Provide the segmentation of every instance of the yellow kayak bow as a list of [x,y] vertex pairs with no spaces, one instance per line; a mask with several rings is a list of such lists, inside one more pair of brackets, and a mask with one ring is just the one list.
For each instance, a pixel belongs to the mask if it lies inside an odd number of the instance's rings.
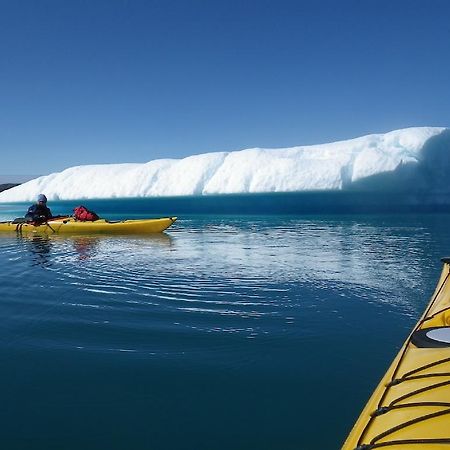
[[444,265],[437,287],[427,308],[368,402],[341,450],[370,450],[374,449],[393,450],[450,450],[450,258],[442,258]]

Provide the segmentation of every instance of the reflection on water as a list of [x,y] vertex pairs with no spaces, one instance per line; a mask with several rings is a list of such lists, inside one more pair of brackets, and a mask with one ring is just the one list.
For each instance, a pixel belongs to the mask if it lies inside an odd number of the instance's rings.
[[[70,236],[51,234],[15,234],[14,236],[18,243],[35,255],[34,261],[38,262],[51,261],[48,257],[53,248],[56,256],[64,251],[70,259],[76,254],[80,260],[87,259],[96,256],[99,251],[103,251],[103,257],[108,257],[108,249],[113,245],[118,245],[123,249],[125,254],[130,252],[125,248],[129,245],[136,245],[136,240],[141,244],[150,243],[156,246],[171,246],[172,238],[163,232],[155,235],[145,236],[121,236],[117,239],[107,235],[88,235]],[[12,234],[1,234],[0,238],[7,240],[11,238]]]
[[[6,257],[12,254],[29,278],[46,287],[46,302],[53,302],[60,309],[59,316],[47,319],[74,331],[67,335],[57,336],[57,340],[43,327],[41,339],[34,337],[34,345],[80,348],[102,351],[112,348],[108,336],[112,330],[123,333],[123,327],[130,328],[126,346],[131,352],[162,353],[180,352],[179,341],[169,339],[157,345],[141,342],[138,330],[151,324],[170,336],[174,328],[183,333],[221,333],[238,334],[250,339],[268,334],[279,321],[293,325],[313,311],[326,311],[332,301],[357,296],[361,301],[398,306],[403,315],[414,316],[422,306],[422,293],[429,287],[430,275],[434,276],[439,264],[438,257],[431,256],[435,239],[433,228],[441,224],[429,218],[410,224],[397,217],[384,224],[373,218],[355,220],[338,218],[314,220],[287,218],[269,219],[211,218],[185,220],[170,232],[148,236],[22,236],[0,241]],[[32,271],[35,265],[48,269],[46,273]],[[21,284],[13,277],[10,282]]]
[[42,235],[43,236],[33,235],[28,238],[24,239],[22,236],[18,236],[18,239],[22,240],[24,245],[30,252],[32,256],[32,260],[34,264],[45,266],[51,265],[52,262],[50,257],[51,247],[51,241],[48,236]]
[[[21,241],[24,246],[34,255],[33,259],[36,264],[45,265],[52,265],[51,253],[52,247],[61,245],[61,238],[55,236],[43,234],[33,234],[31,235],[18,235],[17,239]],[[80,260],[89,258],[95,255],[97,249],[99,244],[99,238],[95,236],[81,236],[77,237],[62,238],[63,240],[64,247],[68,244],[72,245]]]
[[73,239],[73,246],[78,255],[80,260],[87,259],[91,257],[95,256],[98,245],[98,237],[81,236],[83,237],[78,237]]

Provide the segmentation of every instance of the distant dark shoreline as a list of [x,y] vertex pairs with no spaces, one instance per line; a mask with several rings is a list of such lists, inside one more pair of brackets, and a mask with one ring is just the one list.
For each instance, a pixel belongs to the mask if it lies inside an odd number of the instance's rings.
[[8,189],[12,188],[19,185],[21,183],[3,183],[5,184],[0,184],[0,192],[1,192]]

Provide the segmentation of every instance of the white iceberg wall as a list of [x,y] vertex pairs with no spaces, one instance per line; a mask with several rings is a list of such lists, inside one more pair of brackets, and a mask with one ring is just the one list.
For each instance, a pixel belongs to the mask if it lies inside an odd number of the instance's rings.
[[[204,187],[222,164],[228,153],[218,152],[192,156],[179,160],[172,160],[172,163],[165,170],[161,170],[156,178],[143,180],[143,184],[145,187],[145,192],[144,196],[165,196],[188,195],[203,195]],[[157,162],[152,160],[147,166]]]
[[17,201],[33,201],[39,193],[45,193],[49,200],[66,199],[165,196],[240,193],[285,192],[315,190],[339,190],[354,182],[369,176],[394,171],[401,163],[419,163],[424,144],[432,137],[441,134],[446,128],[428,127],[420,127],[398,130],[384,134],[376,134],[340,142],[319,145],[274,149],[261,149],[257,148],[238,151],[210,153],[191,156],[180,160],[172,159],[155,160],[142,164],[112,164],[79,166],[38,178],[6,191],[0,193],[0,202]]

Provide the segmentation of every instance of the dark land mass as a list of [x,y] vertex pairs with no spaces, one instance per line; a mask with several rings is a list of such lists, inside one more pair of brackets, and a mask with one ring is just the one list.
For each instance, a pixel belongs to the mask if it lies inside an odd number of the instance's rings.
[[0,184],[0,192],[2,192],[3,191],[19,185],[21,183],[6,183],[4,184]]

